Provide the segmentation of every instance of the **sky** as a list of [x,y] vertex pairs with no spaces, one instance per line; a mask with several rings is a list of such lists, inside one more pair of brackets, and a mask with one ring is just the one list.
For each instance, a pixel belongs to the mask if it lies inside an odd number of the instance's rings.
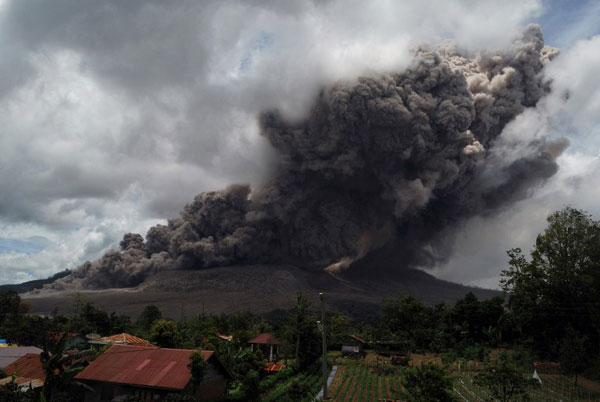
[[475,217],[463,223],[454,240],[454,257],[436,267],[422,267],[440,278],[478,286],[497,287],[499,272],[507,266],[506,250],[517,246],[528,252],[550,213],[567,205],[584,209],[600,220],[600,159],[600,25],[600,4],[594,1],[556,0],[549,1],[521,0],[490,1],[458,0],[388,1],[326,0],[283,2],[266,0],[249,2],[189,1],[0,0],[0,284],[43,278],[93,259],[116,247],[125,232],[146,233],[149,227],[178,215],[179,210],[199,192],[218,189],[232,183],[249,183],[257,187],[276,166],[277,158],[267,141],[259,135],[256,118],[263,109],[278,108],[291,119],[302,117],[319,86],[339,80],[349,80],[370,72],[400,71],[410,63],[410,49],[416,42],[435,43],[451,39],[468,52],[507,46],[514,35],[529,23],[540,23],[548,45],[560,48],[561,53],[544,71],[553,83],[552,94],[509,124],[502,136],[508,141],[523,135],[545,138],[569,137],[571,145],[559,159],[560,171],[544,185],[531,191],[530,197],[491,217]]

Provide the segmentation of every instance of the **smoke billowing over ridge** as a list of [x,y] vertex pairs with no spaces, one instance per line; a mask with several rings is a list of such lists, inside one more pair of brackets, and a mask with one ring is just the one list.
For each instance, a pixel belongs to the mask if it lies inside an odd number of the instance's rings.
[[290,123],[274,109],[260,115],[261,132],[281,156],[275,175],[263,187],[252,190],[246,185],[234,185],[224,190],[199,194],[181,212],[180,217],[151,228],[146,235],[126,234],[121,243],[121,251],[111,251],[96,262],[87,262],[51,286],[58,289],[75,285],[90,289],[135,286],[151,273],[167,269],[192,269],[237,264],[283,262],[321,269],[340,270],[377,249],[394,249],[407,266],[427,264],[430,259],[447,257],[447,250],[432,250],[431,245],[440,231],[449,229],[462,219],[476,214],[489,213],[526,196],[528,191],[557,172],[556,158],[567,145],[566,140],[550,144],[529,143],[530,154],[504,164],[494,163],[493,181],[488,170],[494,154],[494,142],[508,122],[525,109],[534,106],[549,89],[541,73],[544,64],[556,54],[556,50],[545,47],[539,26],[531,26],[504,52],[484,52],[473,58],[463,57],[455,47],[419,48],[414,63],[407,71],[360,78],[352,83],[345,82],[321,89],[306,119]]

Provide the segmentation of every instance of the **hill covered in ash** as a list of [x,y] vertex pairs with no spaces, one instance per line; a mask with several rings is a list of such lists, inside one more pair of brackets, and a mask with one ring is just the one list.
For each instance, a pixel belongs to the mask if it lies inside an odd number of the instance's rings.
[[404,71],[367,76],[350,82],[340,82],[323,88],[314,100],[310,113],[302,120],[289,122],[276,110],[265,111],[259,118],[262,135],[279,154],[279,163],[273,175],[259,189],[237,184],[224,190],[199,194],[181,212],[179,217],[151,228],[146,235],[125,234],[119,250],[111,251],[97,261],[87,262],[47,287],[55,290],[121,288],[138,286],[153,275],[174,270],[197,270],[220,266],[263,264],[289,265],[338,273],[353,265],[367,272],[371,266],[360,261],[366,257],[385,253],[383,259],[394,264],[379,264],[373,274],[388,275],[386,271],[429,265],[450,256],[439,233],[451,237],[453,227],[469,216],[491,213],[526,196],[529,190],[557,172],[556,159],[568,144],[565,139],[551,144],[538,140],[525,141],[517,151],[506,149],[498,139],[505,126],[527,108],[533,107],[551,89],[543,75],[543,67],[557,52],[545,46],[539,26],[529,26],[508,49],[466,55],[453,46],[416,49],[412,65]]
[[[156,305],[167,317],[176,318],[201,314],[229,314],[245,311],[264,314],[279,310],[287,310],[294,306],[298,290],[313,302],[314,307],[319,306],[318,293],[325,291],[328,311],[340,311],[356,319],[367,320],[377,317],[382,298],[403,291],[419,298],[429,305],[444,301],[452,303],[472,291],[481,299],[502,294],[497,291],[469,287],[439,280],[424,272],[408,268],[398,269],[389,266],[391,274],[385,276],[359,275],[333,276],[323,270],[310,271],[289,265],[245,265],[241,266],[216,267],[199,270],[165,270],[150,275],[136,287],[123,289],[85,290],[80,293],[86,300],[91,301],[104,310],[135,317],[148,305]],[[52,314],[56,306],[60,313],[74,312],[73,292],[43,291],[24,295],[31,305],[33,313]]]

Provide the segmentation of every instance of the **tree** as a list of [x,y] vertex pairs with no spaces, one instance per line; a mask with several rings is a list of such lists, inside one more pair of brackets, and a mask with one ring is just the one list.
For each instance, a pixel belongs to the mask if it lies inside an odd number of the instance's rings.
[[565,331],[569,326],[588,337],[591,355],[597,355],[600,338],[600,306],[597,302],[600,296],[600,224],[583,211],[567,207],[547,217],[548,224],[544,232],[538,235],[529,261],[518,248],[508,251],[510,268],[502,272],[501,286],[510,296],[508,304],[517,326],[523,338],[533,338],[534,348],[543,356],[554,358],[557,353],[548,351],[556,351],[557,347],[565,336]]
[[151,328],[150,332],[152,340],[156,342],[160,347],[166,347],[168,348],[175,347],[177,343],[177,337],[178,331],[177,326],[175,322],[163,319],[159,319],[161,320],[157,320]]
[[431,401],[448,402],[457,400],[452,396],[452,380],[448,372],[441,367],[431,363],[418,367],[411,367],[403,369],[401,378],[401,382],[405,390],[404,397],[407,401],[414,402],[427,402]]
[[522,372],[518,369],[514,361],[511,361],[509,357],[506,353],[502,353],[496,361],[487,366],[486,370],[475,377],[475,383],[480,386],[485,387],[493,398],[505,402],[517,400],[529,400],[528,395],[528,389],[539,385],[535,379],[525,377]]
[[191,375],[191,382],[195,385],[200,385],[204,377],[207,366],[207,364],[202,355],[200,351],[193,353],[190,357],[190,362],[187,367],[190,369]]
[[578,331],[569,326],[565,332],[565,336],[560,345],[560,359],[561,369],[566,375],[575,375],[575,384],[577,388],[578,375],[584,371],[587,366],[588,360],[588,355],[586,345],[586,337],[582,336]]
[[40,358],[45,376],[45,381],[42,389],[42,393],[47,401],[58,400],[57,396],[66,394],[71,391],[71,386],[76,386],[85,388],[89,388],[84,384],[73,380],[75,376],[84,369],[84,365],[79,361],[84,357],[94,353],[90,350],[67,354],[66,349],[68,338],[68,333],[63,333],[59,339],[55,342],[48,340],[44,343]]
[[328,348],[331,349],[335,348],[339,349],[343,343],[345,339],[349,334],[350,324],[349,326],[349,321],[346,315],[342,313],[336,313],[328,319],[327,324],[328,335],[327,333]]
[[392,297],[384,298],[381,307],[381,321],[393,335],[402,339],[414,339],[415,332],[424,327],[426,313],[426,309],[421,301],[405,293],[401,292]]
[[154,305],[147,305],[141,313],[137,320],[136,325],[141,328],[145,330],[149,330],[156,321],[162,318],[162,314],[158,307]]
[[296,344],[295,355],[295,363],[297,370],[302,371],[311,364],[315,362],[320,355],[321,349],[316,317],[308,312],[311,302],[300,292],[297,293],[297,303],[295,308],[291,325]]
[[14,315],[19,313],[19,307],[21,300],[19,296],[16,291],[10,290],[5,291],[0,291],[0,325],[2,325],[9,315]]

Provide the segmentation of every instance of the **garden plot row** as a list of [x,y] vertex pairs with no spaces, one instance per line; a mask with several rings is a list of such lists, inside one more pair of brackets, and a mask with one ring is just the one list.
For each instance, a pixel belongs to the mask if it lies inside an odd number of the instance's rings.
[[329,396],[332,401],[347,401],[358,402],[377,401],[389,399],[399,399],[401,390],[399,375],[398,371],[395,369],[380,370],[376,368],[369,367],[365,364],[361,363],[356,363],[343,366],[338,366],[337,374],[329,390]]

